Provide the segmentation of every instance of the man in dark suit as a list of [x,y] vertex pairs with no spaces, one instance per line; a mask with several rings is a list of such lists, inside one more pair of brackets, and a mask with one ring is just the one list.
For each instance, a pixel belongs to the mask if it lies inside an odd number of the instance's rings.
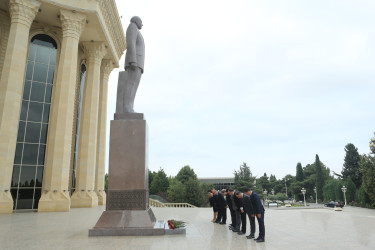
[[233,208],[232,197],[234,194],[234,190],[230,188],[227,191],[226,199],[228,207],[230,211],[231,217],[231,223],[229,227],[231,229],[235,228],[236,226],[236,219],[235,212]]
[[217,201],[219,211],[218,214],[218,216],[216,220],[216,223],[223,224],[221,225],[226,224],[226,220],[227,218],[226,213],[226,209],[227,205],[226,201],[224,197],[225,191],[224,193],[223,190],[221,192],[217,192],[218,202]]
[[240,195],[240,197],[242,200],[246,214],[247,214],[250,222],[250,234],[247,236],[245,236],[249,239],[255,238],[255,216],[255,212],[253,206],[251,202],[250,195],[250,189],[246,188],[244,191],[244,193]]
[[242,197],[242,192],[238,191],[237,191],[235,196],[236,196],[235,202],[236,201],[238,202],[236,203],[239,209],[240,212],[241,226],[242,224],[241,231],[237,233],[240,235],[242,235],[246,234],[246,214],[243,207],[244,207],[242,199],[239,197]]
[[239,202],[235,194],[235,191],[233,191],[231,197],[232,206],[235,216],[235,223],[231,229],[234,232],[240,232],[241,220],[241,215],[238,204],[239,204]]
[[265,240],[265,231],[264,218],[265,210],[261,202],[260,198],[257,193],[251,190],[249,191],[251,204],[254,210],[254,212],[257,218],[259,229],[259,236],[255,239],[253,239],[257,241],[255,242],[264,242]]

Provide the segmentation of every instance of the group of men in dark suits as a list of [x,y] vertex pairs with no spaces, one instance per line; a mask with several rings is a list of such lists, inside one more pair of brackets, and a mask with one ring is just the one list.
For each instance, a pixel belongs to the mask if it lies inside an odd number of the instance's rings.
[[[219,192],[215,190],[208,190],[208,195],[210,200],[210,204],[213,208],[214,212],[214,218],[213,222],[223,225],[226,224],[226,208],[229,207],[232,222],[229,226],[229,229],[241,235],[246,234],[246,217],[248,217],[250,222],[250,234],[246,236],[249,240],[253,238],[258,242],[265,242],[265,237],[264,214],[265,210],[257,193],[247,188],[242,192],[231,189],[224,189]],[[256,229],[255,222],[255,218],[257,218],[259,229],[259,236],[255,238],[255,233]],[[217,212],[217,216],[215,216],[215,211]]]

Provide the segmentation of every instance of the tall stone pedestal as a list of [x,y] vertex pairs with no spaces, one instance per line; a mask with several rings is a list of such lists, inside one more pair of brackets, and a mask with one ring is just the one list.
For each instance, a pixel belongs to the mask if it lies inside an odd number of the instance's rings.
[[161,235],[165,233],[163,229],[154,226],[156,221],[155,217],[148,203],[148,177],[147,154],[147,126],[146,122],[143,118],[143,114],[135,113],[128,113],[124,114],[115,114],[115,120],[111,120],[110,131],[109,173],[108,190],[106,204],[106,209],[101,216],[93,229],[89,230],[89,236],[135,235]]

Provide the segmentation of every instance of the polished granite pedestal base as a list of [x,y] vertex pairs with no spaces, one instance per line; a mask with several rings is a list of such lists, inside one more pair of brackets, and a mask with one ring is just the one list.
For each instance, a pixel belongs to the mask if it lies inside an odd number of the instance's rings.
[[89,236],[150,236],[163,235],[182,234],[186,234],[186,228],[169,229],[167,221],[160,220],[155,222],[155,217],[150,207],[148,210],[141,210],[119,211],[104,211],[96,224],[93,229],[89,229]]
[[96,224],[93,229],[89,230],[89,236],[118,236],[122,235],[135,236],[163,235],[165,231],[154,227],[156,219],[153,212],[151,208],[146,209],[148,210],[116,210],[104,211]]

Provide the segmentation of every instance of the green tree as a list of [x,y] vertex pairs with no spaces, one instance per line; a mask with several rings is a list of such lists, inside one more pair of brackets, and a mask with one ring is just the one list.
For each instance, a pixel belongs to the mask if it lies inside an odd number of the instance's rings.
[[185,199],[185,188],[184,184],[175,178],[173,178],[167,191],[168,196],[168,200],[171,202],[181,203],[186,202]]
[[270,183],[273,183],[277,181],[277,180],[276,176],[271,174],[269,179]]
[[304,186],[302,182],[299,182],[296,181],[292,182],[288,188],[288,191],[292,194],[293,194],[295,199],[298,200],[303,200],[303,196],[301,192],[301,189],[305,187]]
[[235,169],[234,174],[235,176],[234,181],[234,185],[235,189],[243,191],[245,188],[251,188],[253,187],[255,178],[253,177],[249,166],[244,162],[240,167],[240,168],[237,172]]
[[296,181],[303,181],[304,179],[303,171],[302,166],[300,162],[298,162],[296,168]]
[[[374,153],[375,155],[375,137],[374,137],[372,138],[371,139],[369,144],[370,148],[370,149],[373,155]],[[375,131],[374,134],[375,136]]]
[[360,162],[360,156],[358,152],[358,149],[351,143],[350,143],[345,146],[345,150],[346,154],[344,160],[343,168],[341,173],[344,180],[345,180],[350,177],[355,184],[358,189],[361,186],[362,180],[362,174],[361,174],[359,162]]
[[[311,164],[307,164],[302,170],[303,181],[297,181],[297,176],[292,178],[291,177],[291,182],[289,190],[294,195],[297,200],[303,200],[303,196],[300,189],[305,188],[306,192],[306,197],[314,196],[315,198],[314,187],[317,187],[318,195],[318,199],[322,200],[323,196],[323,185],[333,178],[330,174],[330,169],[325,166],[319,159],[319,155],[316,155],[315,162]],[[300,168],[297,163],[296,172],[300,172]],[[299,174],[299,180],[301,180],[301,174]]]
[[148,170],[148,187],[151,188],[151,184],[153,179],[156,174],[156,172],[151,172],[153,171]]
[[317,178],[315,177],[316,173],[316,168],[315,163],[311,164],[307,164],[303,169],[303,175],[304,179],[306,179],[312,176],[314,177],[312,178]]
[[[315,194],[314,189],[316,185],[316,183],[315,179],[311,178],[309,178],[301,182],[303,187],[305,188],[306,192],[306,199],[311,196],[315,198]],[[323,193],[322,190],[321,192]]]
[[358,190],[358,200],[361,206],[363,207],[370,203],[370,199],[368,195],[365,190],[364,185],[363,183],[360,188]]
[[334,181],[336,180],[330,180],[329,182],[324,185],[323,190],[323,197],[325,201],[333,200],[337,199],[335,198]]
[[213,189],[213,185],[208,183],[200,183],[193,169],[188,166],[184,166],[178,173],[175,178],[169,178],[169,183],[170,183],[169,187],[167,191],[168,200],[171,202],[182,203],[189,203],[196,206],[208,206],[208,202],[207,191],[209,189]]
[[260,177],[256,180],[257,186],[259,188],[261,188],[263,194],[264,189],[265,190],[267,190],[270,194],[271,188],[271,187],[269,179],[266,173],[264,173],[264,175]]
[[336,201],[343,200],[343,195],[341,189],[342,185],[342,181],[338,179],[331,179],[324,185],[323,190],[323,197],[325,201]]
[[203,196],[207,194],[207,189],[205,193],[202,193],[200,188],[200,184],[198,180],[196,179],[191,178],[184,184],[185,186],[184,194],[185,200],[185,202],[189,203],[196,206],[202,206]]
[[273,188],[276,194],[277,193],[283,193],[285,196],[285,183],[283,179],[279,179],[281,180],[277,180],[274,182],[270,182],[271,186],[271,188]]
[[106,173],[105,176],[105,187],[104,188],[106,192],[108,189],[108,173]]
[[184,184],[175,178],[173,178],[167,192],[168,194],[168,199],[170,202],[181,203],[188,203],[199,207],[204,206],[208,206],[207,190],[213,189],[213,185],[206,183],[201,183],[196,179],[191,178]]
[[150,194],[157,194],[167,192],[169,185],[169,181],[167,176],[162,168],[160,168],[158,172],[154,176],[151,183],[150,190]]
[[356,188],[357,189],[355,184],[351,179],[349,176],[344,183],[347,189],[346,194],[346,198],[348,203],[351,202],[355,201],[356,192]]
[[277,200],[284,202],[284,200],[286,200],[289,198],[284,194],[286,193],[279,193],[275,194],[276,201]]
[[365,155],[364,153],[361,158],[360,162],[362,177],[363,184],[364,189],[370,198],[372,202],[375,202],[375,157],[374,157],[370,155]]
[[269,186],[271,187],[269,187],[271,191],[273,188],[275,195],[278,192],[280,192],[282,187],[281,187],[278,185],[279,183],[275,175],[271,174],[269,178]]
[[318,199],[322,199],[323,197],[323,188],[325,180],[322,163],[320,162],[319,157],[320,156],[316,155],[315,163],[316,173],[316,181],[317,195]]
[[[316,180],[316,165],[314,160],[314,163],[310,164],[307,164],[303,169],[303,174],[304,180],[308,179],[309,178],[315,178]],[[323,175],[324,182],[327,182],[330,177],[330,172],[331,172],[329,168],[325,166],[325,164],[324,163],[320,161],[321,167],[322,167]]]
[[180,170],[176,176],[175,178],[182,183],[185,184],[189,179],[193,179],[197,180],[197,176],[192,168],[189,168],[191,167],[187,165],[180,169]]

